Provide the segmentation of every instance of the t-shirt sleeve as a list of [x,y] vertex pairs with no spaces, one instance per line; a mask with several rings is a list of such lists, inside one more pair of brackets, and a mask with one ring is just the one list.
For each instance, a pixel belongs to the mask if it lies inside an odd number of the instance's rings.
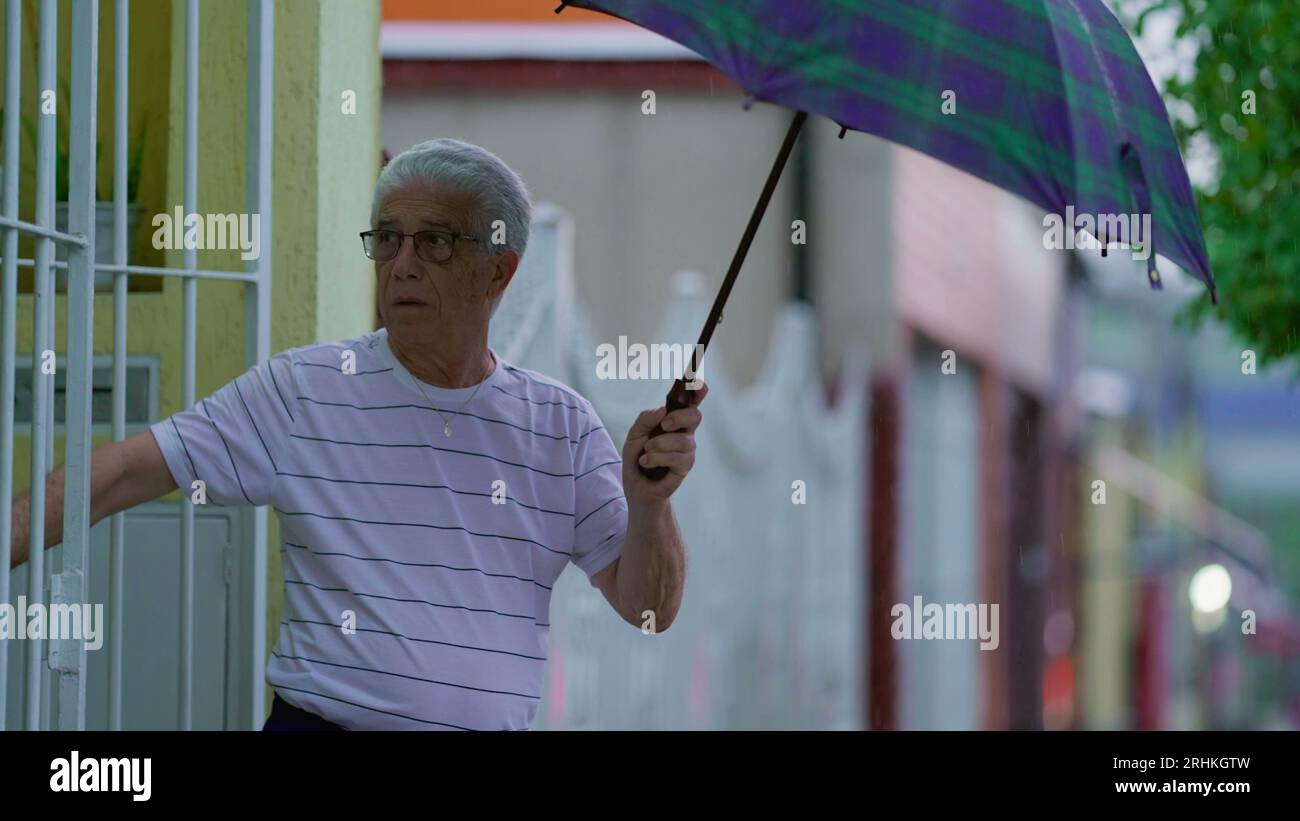
[[573,563],[583,571],[593,585],[592,577],[621,555],[627,531],[627,506],[623,487],[621,454],[590,403],[583,401],[585,417],[576,445],[574,462],[575,484],[575,505]]
[[270,505],[280,460],[288,441],[296,411],[298,390],[291,351],[286,350],[251,368],[193,406],[150,426],[173,476],[183,493],[192,494],[195,479],[204,482],[207,502],[219,505]]

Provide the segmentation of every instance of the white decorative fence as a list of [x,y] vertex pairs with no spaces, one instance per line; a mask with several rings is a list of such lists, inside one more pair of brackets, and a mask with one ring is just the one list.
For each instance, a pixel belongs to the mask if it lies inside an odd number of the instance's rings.
[[[581,729],[855,728],[863,726],[865,553],[865,357],[850,351],[837,408],[826,408],[815,349],[816,319],[806,305],[787,306],[775,324],[761,381],[741,391],[729,377],[716,350],[706,358],[702,372],[710,387],[695,468],[672,502],[688,548],[688,581],[682,611],[669,631],[647,636],[619,619],[581,573],[571,568],[554,588],[547,692],[535,727]],[[662,403],[670,381],[597,379],[596,348],[603,340],[593,338],[583,310],[572,297],[573,224],[558,208],[540,206],[526,260],[495,317],[492,343],[505,358],[568,383],[592,402],[618,446],[639,411]],[[658,332],[644,343],[694,341],[713,297],[697,275],[685,271],[663,281],[672,296]],[[795,504],[795,483],[802,482],[807,502]]]

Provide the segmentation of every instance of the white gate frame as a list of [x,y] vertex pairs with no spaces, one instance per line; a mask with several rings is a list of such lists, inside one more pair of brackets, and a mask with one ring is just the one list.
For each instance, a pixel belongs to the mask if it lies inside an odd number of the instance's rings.
[[[245,281],[245,362],[250,367],[270,357],[270,236],[242,272],[199,270],[195,249],[185,249],[182,268],[127,266],[127,130],[129,67],[129,0],[119,0],[116,7],[114,129],[114,263],[95,264],[95,213],[99,0],[77,0],[72,6],[68,231],[54,230],[55,110],[38,117],[35,223],[19,220],[19,115],[21,106],[22,0],[6,0],[3,217],[3,297],[0,301],[0,587],[0,602],[8,601],[12,506],[17,282],[17,266],[34,268],[34,336],[32,352],[31,500],[28,604],[43,604],[48,582],[51,605],[82,603],[89,589],[86,571],[89,536],[94,283],[97,270],[114,273],[113,439],[125,436],[127,275],[182,276],[182,405],[194,405],[196,291],[199,278]],[[271,218],[272,103],[274,11],[272,0],[248,0],[248,57],[247,209],[269,225]],[[56,242],[68,248],[67,368],[63,561],[56,575],[45,567],[45,477],[53,459],[53,378],[40,372],[45,352],[53,349],[55,296],[52,269]],[[85,643],[67,639],[49,642],[48,669],[54,684],[52,699],[45,699],[43,640],[28,640],[24,711],[26,729],[85,729]],[[246,520],[245,542],[252,545],[252,634],[249,648],[250,726],[258,727],[264,715],[267,508],[259,506]],[[184,211],[198,213],[199,0],[186,0],[185,31]],[[190,729],[192,721],[194,509],[182,487],[180,610],[181,616],[179,728]],[[109,676],[110,729],[121,729],[124,560],[124,513],[111,517]],[[48,90],[57,88],[57,0],[39,0],[37,87]],[[0,731],[6,728],[8,642],[0,642]],[[18,259],[17,243],[20,233],[36,238],[35,259]]]

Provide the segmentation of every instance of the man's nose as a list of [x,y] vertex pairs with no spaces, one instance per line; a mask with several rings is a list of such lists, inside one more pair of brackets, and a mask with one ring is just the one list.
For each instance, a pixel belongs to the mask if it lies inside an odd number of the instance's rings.
[[392,262],[391,275],[401,278],[420,278],[423,274],[423,265],[415,251],[415,242],[413,237],[407,237],[402,243],[396,256]]

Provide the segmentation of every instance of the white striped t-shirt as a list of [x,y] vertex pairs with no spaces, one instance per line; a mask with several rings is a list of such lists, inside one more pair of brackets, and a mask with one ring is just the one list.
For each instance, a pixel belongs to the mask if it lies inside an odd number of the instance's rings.
[[[289,349],[250,369],[195,406],[151,425],[171,472],[188,499],[195,479],[204,481],[208,504],[272,505],[279,517],[285,582],[284,619],[267,670],[267,681],[284,700],[351,729],[526,729],[538,710],[549,638],[549,604],[553,585],[570,560],[590,577],[620,556],[628,525],[619,453],[589,401],[560,382],[500,360],[467,406],[474,388],[444,389],[418,381],[394,356],[382,329],[356,338]],[[451,438],[430,401],[451,421]]]

